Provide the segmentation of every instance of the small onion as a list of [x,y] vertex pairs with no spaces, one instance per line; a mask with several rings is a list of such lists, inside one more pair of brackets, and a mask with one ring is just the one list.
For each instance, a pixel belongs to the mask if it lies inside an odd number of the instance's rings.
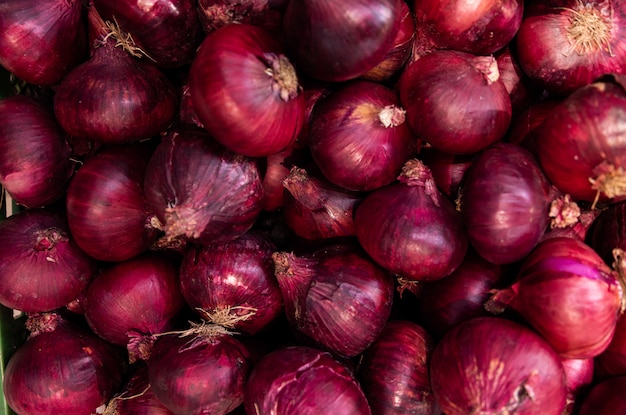
[[284,200],[284,191],[283,180],[287,177],[294,166],[306,164],[309,160],[309,149],[296,142],[283,150],[277,153],[270,155],[265,158],[265,166],[263,176],[264,199],[263,200],[263,210],[267,212],[275,212],[283,207]]
[[119,391],[109,401],[102,415],[173,415],[156,397],[148,381],[148,376],[147,367],[144,365],[135,369],[128,377],[128,379]]
[[626,412],[626,396],[624,393],[626,386],[626,376],[619,376],[594,384],[591,389],[582,399],[579,415],[612,415]]
[[549,345],[531,329],[510,320],[492,317],[480,317],[460,324],[448,332],[436,345],[431,358],[430,377],[435,398],[445,415],[490,414],[504,414],[508,413],[523,414],[561,415],[565,407],[567,390],[563,368],[559,357]]
[[313,348],[302,346],[291,346],[277,349],[266,356],[254,366],[247,383],[244,404],[246,413],[260,415],[308,415],[331,414],[354,415],[372,415],[366,397],[350,369],[343,363],[337,360],[328,353]]
[[453,154],[444,152],[431,147],[427,147],[420,150],[419,157],[430,170],[439,190],[448,197],[455,200],[460,193],[467,170],[470,168],[477,154]]
[[562,359],[563,366],[568,394],[566,401],[566,408],[563,415],[575,413],[584,397],[594,382],[594,358],[588,358],[586,359]]

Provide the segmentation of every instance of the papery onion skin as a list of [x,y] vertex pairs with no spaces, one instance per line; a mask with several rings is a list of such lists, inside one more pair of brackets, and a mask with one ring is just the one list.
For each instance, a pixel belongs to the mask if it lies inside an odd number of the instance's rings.
[[366,252],[379,264],[391,272],[410,280],[427,281],[443,278],[453,272],[462,262],[469,244],[466,231],[459,213],[452,202],[444,196],[437,188],[430,171],[419,159],[411,159],[405,165],[397,183],[370,192],[356,208],[355,221],[357,239]]
[[188,305],[202,317],[215,324],[223,324],[227,327],[246,334],[253,335],[267,327],[271,323],[283,312],[283,301],[281,292],[274,274],[274,266],[271,255],[276,249],[272,241],[263,233],[250,231],[235,240],[227,243],[208,246],[192,246],[184,254],[180,270],[180,281],[181,291]]
[[601,211],[591,225],[589,236],[587,240],[589,244],[603,259],[609,265],[613,263],[613,251],[616,247],[626,251],[626,201],[612,204]]
[[565,194],[570,194],[574,201],[601,202],[616,202],[626,197],[626,191],[623,184],[626,164],[626,136],[622,133],[626,128],[625,120],[626,116],[626,75],[609,75],[580,88],[568,96],[548,114],[537,131],[537,136],[539,161],[545,173],[555,187]]
[[529,328],[507,319],[492,317],[480,317],[460,324],[448,332],[436,345],[431,358],[430,375],[434,395],[442,411],[449,415],[458,415],[472,413],[513,413],[523,415],[537,414],[548,415],[560,415],[565,407],[566,391],[564,374],[560,358],[542,338]]
[[350,369],[327,352],[304,346],[291,346],[278,349],[267,355],[254,366],[247,383],[244,405],[247,413],[261,415],[271,415],[277,413],[284,415],[314,415],[335,413],[345,415],[371,415],[367,399]]
[[27,312],[41,312],[50,311],[64,306],[76,298],[87,286],[96,272],[97,263],[78,247],[68,228],[65,213],[49,208],[33,208],[19,212],[0,222],[0,303],[6,307]]
[[57,85],[68,72],[88,57],[87,36],[86,26],[82,20],[83,0],[33,0],[31,1],[5,1],[0,6],[0,25],[3,29],[0,35],[0,64],[19,79],[35,85]]
[[553,194],[551,185],[530,152],[521,147],[508,143],[497,143],[478,155],[466,175],[462,191],[461,210],[467,227],[470,243],[477,252],[487,260],[496,264],[509,264],[524,258],[535,246],[546,230],[550,219],[548,213]]
[[153,209],[163,226],[166,238],[170,240],[181,238],[190,242],[202,244],[217,244],[231,241],[242,235],[252,227],[262,208],[263,198],[263,187],[258,167],[254,159],[231,152],[212,139],[204,130],[171,130],[164,136],[152,155],[147,166],[144,182],[144,188],[148,205]]
[[610,1],[596,0],[588,1],[566,0],[553,0],[540,2],[529,2],[526,8],[525,15],[515,40],[516,56],[525,73],[553,95],[564,96],[591,82],[599,76],[609,73],[623,73],[626,66],[626,44],[623,40],[623,23],[626,16],[626,4],[621,1]]
[[121,415],[174,415],[156,398],[148,381],[147,367],[143,365],[135,369],[132,373],[128,375],[128,379],[119,392],[115,394],[107,404],[104,414]]
[[43,207],[60,199],[65,192],[70,176],[74,173],[75,165],[70,159],[72,150],[66,139],[66,135],[54,117],[52,111],[34,98],[23,95],[17,95],[1,99],[0,104],[0,117],[4,120],[0,125],[0,184],[13,198],[17,203],[27,207]]
[[460,51],[448,50],[441,50],[429,53],[407,66],[401,74],[397,88],[400,95],[400,103],[405,110],[408,123],[414,133],[423,141],[442,151],[454,154],[470,154],[475,153],[502,139],[510,125],[512,114],[511,100],[508,91],[500,78],[495,56],[479,56]]
[[313,109],[309,126],[309,144],[312,156],[322,173],[330,182],[350,190],[359,191],[369,191],[387,185],[394,181],[400,172],[404,163],[414,154],[416,141],[405,119],[405,110],[401,107],[399,99],[395,91],[379,83],[359,80],[344,84],[321,100],[317,101]]
[[595,384],[587,394],[582,399],[579,415],[610,415],[626,412],[626,397],[623,392],[626,387],[626,376],[618,376]]
[[402,15],[400,0],[350,0],[339,2],[328,0],[319,1],[311,0],[298,1],[289,1],[283,17],[283,31],[291,54],[295,59],[299,69],[318,80],[333,82],[341,82],[359,77],[383,61],[396,36]]
[[154,214],[148,205],[143,189],[143,179],[148,161],[153,149],[148,145],[140,143],[133,143],[103,149],[95,155],[87,159],[72,179],[68,188],[66,200],[66,208],[70,230],[78,245],[88,254],[98,260],[114,262],[126,260],[146,251],[157,239],[161,233],[151,222]]
[[374,413],[380,415],[400,415],[410,413],[416,415],[429,415],[434,414],[434,400],[430,384],[429,369],[430,357],[435,344],[429,333],[422,327],[417,324],[407,320],[390,320],[377,340],[363,353],[358,366],[357,377]]
[[198,116],[204,127],[214,138],[231,151],[253,157],[262,157],[281,151],[295,141],[304,123],[305,102],[295,69],[283,51],[282,46],[271,33],[259,27],[248,24],[231,24],[223,27],[207,35],[196,53],[189,72],[189,84],[192,101]]

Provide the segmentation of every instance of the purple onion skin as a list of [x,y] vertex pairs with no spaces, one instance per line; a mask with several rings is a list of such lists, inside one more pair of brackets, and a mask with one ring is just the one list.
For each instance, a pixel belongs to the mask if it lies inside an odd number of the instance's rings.
[[281,34],[281,21],[285,6],[269,0],[198,0],[199,17],[203,28],[207,34],[219,28],[232,23],[240,23],[256,25],[276,34]]
[[69,71],[88,57],[87,30],[82,20],[83,0],[28,0],[26,1],[4,1],[0,6],[0,25],[3,29],[0,35],[0,65],[25,82],[36,85],[57,85]]
[[513,321],[494,317],[480,317],[462,323],[448,332],[436,345],[431,358],[430,375],[434,396],[445,415],[457,415],[473,413],[487,413],[492,414],[513,413],[521,415],[539,414],[546,415],[561,415],[565,407],[567,390],[564,373],[560,358],[548,344],[532,330]]
[[602,258],[609,265],[613,263],[613,249],[618,248],[626,251],[626,201],[615,203],[608,206],[598,215],[591,225],[590,233],[588,241],[590,245]]
[[163,225],[166,238],[173,239],[179,237],[191,242],[206,245],[225,243],[233,240],[247,232],[252,226],[261,211],[263,202],[263,187],[256,160],[232,152],[224,148],[203,131],[183,130],[169,132],[157,147],[149,162],[145,176],[144,189],[149,206],[153,209]]
[[143,189],[143,179],[152,148],[143,144],[133,143],[131,144],[103,148],[100,152],[86,160],[72,179],[68,188],[66,200],[66,208],[70,230],[78,245],[88,254],[98,260],[116,262],[127,260],[147,250],[157,239],[161,233],[149,223],[154,215],[147,202]]
[[148,381],[148,374],[146,365],[142,365],[129,375],[128,379],[122,387],[108,403],[104,414],[108,414],[107,410],[114,415],[174,415],[174,413],[167,409],[156,397]]
[[615,376],[626,376],[626,319],[621,314],[618,319],[612,339],[607,348],[594,359],[595,367],[595,373],[596,379],[604,379]]
[[156,339],[148,364],[148,379],[154,393],[161,403],[175,414],[198,414],[225,415],[243,403],[244,391],[250,368],[250,359],[249,352],[243,344],[229,334],[219,334],[208,337],[197,334],[183,337],[177,334],[169,334]]
[[468,231],[470,243],[479,254],[489,261],[498,264],[509,264],[522,259],[533,249],[546,230],[549,223],[549,210],[552,194],[552,187],[533,157],[527,150],[509,143],[498,143],[485,150],[474,161],[465,178],[462,194],[461,209]]
[[[223,244],[207,246],[192,246],[184,254],[180,270],[180,281],[181,291],[188,305],[202,317],[207,318],[216,324],[220,324],[220,319],[233,320],[227,325],[240,332],[253,335],[265,328],[283,312],[283,302],[282,295],[275,276],[272,255],[276,249],[272,241],[263,234],[251,231],[233,241]],[[220,315],[226,310],[227,316]]]
[[588,358],[586,359],[562,359],[568,393],[566,401],[566,408],[563,415],[571,414],[575,412],[580,406],[581,401],[584,396],[592,386],[594,382],[594,358]]
[[94,6],[106,21],[116,19],[122,29],[133,36],[133,40],[144,50],[157,66],[168,69],[180,67],[191,62],[200,43],[204,36],[195,2],[190,0],[160,0],[151,2],[149,8],[141,0],[94,0]]
[[379,337],[363,354],[358,366],[357,377],[370,404],[373,413],[380,415],[403,415],[407,414],[422,415],[434,415],[435,404],[430,384],[429,371],[430,358],[435,344],[429,333],[422,327],[410,321],[404,320],[391,320],[387,325]]
[[322,414],[367,415],[372,414],[365,395],[350,369],[326,352],[304,346],[291,346],[278,349],[267,355],[254,366],[247,383],[244,404],[247,413],[258,415],[317,415]]
[[49,208],[34,208],[21,211],[0,222],[0,303],[6,307],[28,312],[41,312],[50,311],[63,306],[75,299],[87,286],[96,272],[97,263],[78,247],[68,228],[64,213]]
[[96,413],[96,409],[107,403],[121,385],[125,367],[118,351],[89,331],[66,322],[60,324],[53,329],[33,336],[13,353],[6,366],[3,388],[7,403],[19,415],[56,415],[60,414],[89,415]]
[[33,98],[21,94],[1,99],[0,104],[0,117],[3,121],[0,125],[0,184],[13,198],[17,203],[27,207],[43,207],[60,199],[66,190],[69,179],[74,171],[75,165],[70,159],[72,150],[66,139],[65,133],[56,120],[52,112],[40,102]]
[[579,415],[607,415],[620,414],[626,412],[626,395],[623,393],[626,388],[626,376],[618,376],[595,384],[589,392],[582,399]]
[[465,155],[461,155],[446,153],[429,147],[420,150],[419,157],[431,171],[434,179],[440,191],[449,198],[454,199],[458,196],[467,171],[471,166],[477,154]]

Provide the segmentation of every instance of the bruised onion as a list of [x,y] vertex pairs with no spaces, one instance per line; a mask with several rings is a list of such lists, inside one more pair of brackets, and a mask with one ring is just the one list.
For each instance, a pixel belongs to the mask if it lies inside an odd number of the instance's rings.
[[52,111],[34,98],[23,95],[18,95],[1,99],[0,104],[0,116],[3,121],[0,125],[0,184],[13,198],[17,203],[29,207],[43,207],[61,198],[65,191],[70,177],[74,171],[75,165],[70,159],[71,149],[64,132],[56,120]]
[[405,109],[408,123],[415,134],[423,141],[442,151],[454,154],[468,154],[475,153],[502,139],[510,125],[512,114],[511,100],[504,83],[500,78],[497,62],[494,56],[479,56],[460,51],[442,50],[429,53],[406,67],[401,75],[398,85],[401,106]]
[[434,396],[445,415],[486,414],[503,414],[507,413],[526,414],[561,415],[565,407],[567,390],[561,360],[549,344],[533,331],[525,326],[507,319],[492,317],[479,317],[460,324],[448,332],[436,345],[431,358],[430,375]]
[[581,403],[579,415],[610,415],[626,412],[626,396],[623,392],[626,387],[626,376],[618,376],[594,384],[590,391],[581,399]]
[[313,158],[323,174],[330,182],[347,189],[358,191],[369,191],[393,182],[400,172],[403,165],[414,153],[416,141],[405,119],[405,110],[400,106],[399,99],[395,91],[378,83],[367,81],[353,81],[338,88],[323,99],[317,101],[312,111],[309,127],[309,144]]
[[358,247],[351,244],[336,244],[325,248],[321,248],[312,253],[296,255],[283,251],[274,253],[275,274],[283,296],[286,316],[292,329],[302,336],[310,344],[342,357],[353,357],[364,351],[381,333],[391,312],[394,283],[389,273],[374,262]]
[[198,117],[210,135],[231,151],[254,157],[267,156],[284,149],[294,142],[304,123],[305,103],[296,71],[289,59],[283,52],[282,47],[274,35],[259,27],[248,24],[231,24],[218,29],[206,36],[195,56],[189,72],[189,85],[192,101]]
[[242,235],[251,228],[262,208],[263,196],[263,189],[258,167],[254,159],[234,153],[224,148],[203,131],[191,130],[173,130],[164,136],[151,157],[146,170],[144,185],[147,202],[161,221],[167,240],[179,238],[189,241],[204,244],[217,244],[231,241]]
[[214,324],[220,324],[230,329],[252,335],[262,330],[275,320],[283,312],[283,301],[281,292],[274,274],[274,266],[272,255],[276,248],[269,238],[262,233],[250,231],[231,242],[207,246],[192,246],[185,251],[180,269],[180,281],[181,291],[188,305],[202,317]]
[[33,208],[21,211],[0,222],[0,303],[6,307],[27,312],[41,312],[50,311],[64,306],[76,298],[82,290],[86,288],[96,271],[96,262],[78,247],[68,228],[66,217],[62,212],[48,208],[37,209]]
[[260,415],[317,415],[321,414],[370,415],[371,411],[366,398],[352,371],[343,363],[337,360],[330,354],[317,349],[299,345],[279,348],[268,354],[254,366],[247,383],[244,404],[246,413]]
[[425,329],[415,323],[405,320],[392,320],[387,325],[379,337],[363,354],[358,366],[357,377],[375,415],[399,415],[403,414],[428,415],[434,414],[435,405],[430,384],[429,371],[430,358],[435,344],[430,335]]
[[398,182],[371,192],[357,206],[355,216],[356,235],[359,242],[366,252],[379,264],[391,272],[408,279],[423,281],[440,279],[452,273],[462,262],[468,247],[468,238],[459,213],[452,202],[444,196],[437,188],[430,171],[419,159],[410,159],[404,166]]

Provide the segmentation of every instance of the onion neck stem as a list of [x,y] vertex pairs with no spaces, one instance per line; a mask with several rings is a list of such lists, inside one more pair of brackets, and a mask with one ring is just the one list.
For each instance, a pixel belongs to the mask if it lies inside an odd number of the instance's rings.
[[265,73],[273,79],[272,89],[279,94],[280,98],[285,102],[296,98],[301,90],[295,69],[287,57],[282,54],[269,53],[265,53],[262,58],[267,66]]
[[557,8],[569,12],[569,25],[567,28],[567,35],[573,51],[579,55],[583,55],[599,51],[604,50],[611,56],[613,56],[610,42],[612,29],[613,9],[610,1],[588,3],[583,0],[579,0],[576,8]]

